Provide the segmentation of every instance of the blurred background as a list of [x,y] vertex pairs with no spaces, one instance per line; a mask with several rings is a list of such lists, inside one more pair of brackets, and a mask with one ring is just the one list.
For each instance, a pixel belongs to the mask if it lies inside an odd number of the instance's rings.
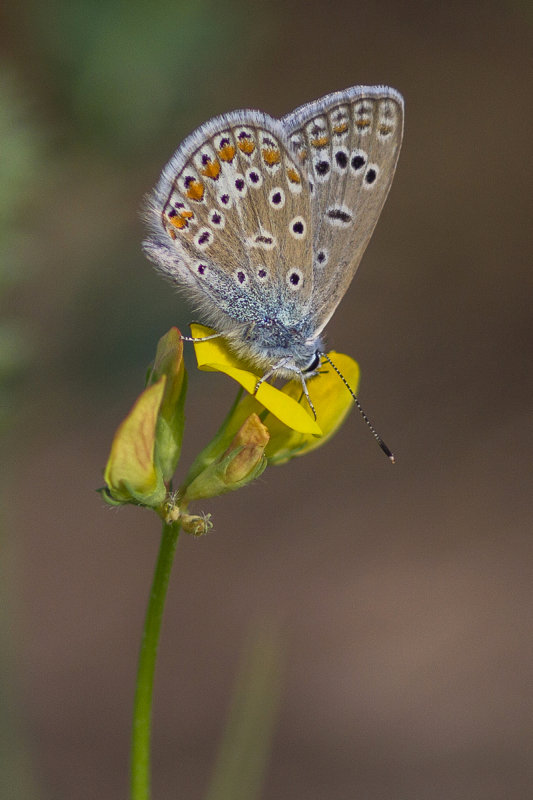
[[[97,493],[113,433],[140,390],[158,339],[171,325],[187,326],[192,314],[141,254],[141,200],[184,135],[213,115],[239,107],[257,107],[277,116],[325,93],[356,84],[390,84],[406,96],[405,139],[392,191],[356,279],[328,328],[328,345],[357,358],[362,369],[361,402],[398,458],[392,468],[356,413],[325,448],[266,472],[252,487],[195,509],[212,513],[216,529],[205,538],[180,540],[165,616],[157,673],[154,724],[154,798],[204,798],[247,642],[264,629],[275,631],[281,695],[262,797],[283,800],[526,798],[532,786],[532,425],[533,5],[527,0],[503,3],[359,2],[165,2],[70,0],[6,2],[2,10],[0,76],[0,384],[2,443],[0,726],[0,795],[7,800],[113,800],[127,795],[130,725],[137,652],[160,534],[155,517],[134,508],[108,509]],[[235,386],[223,375],[197,373],[189,350],[190,378],[183,470],[216,430],[235,394]]]

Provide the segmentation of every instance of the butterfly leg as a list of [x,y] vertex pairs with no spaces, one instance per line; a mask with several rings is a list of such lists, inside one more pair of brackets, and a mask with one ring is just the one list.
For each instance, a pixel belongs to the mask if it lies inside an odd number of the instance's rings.
[[253,394],[256,395],[260,385],[273,375],[276,371],[278,369],[282,367],[291,371],[295,372],[300,380],[304,394],[315,419],[317,419],[316,411],[309,394],[305,378],[301,370],[286,363],[290,359],[284,359],[279,362],[266,373],[260,379],[257,383]]
[[280,367],[284,367],[289,359],[283,359],[276,364],[266,373],[259,379],[255,387],[253,394],[256,395],[262,383],[268,380]]
[[286,365],[286,369],[288,369],[296,373],[301,383],[304,395],[316,421],[317,417],[315,408],[309,394],[305,377],[302,371],[296,367]]
[[302,386],[304,394],[313,414],[315,421],[317,418],[316,411],[309,394],[305,378],[302,372],[299,372],[299,376]]

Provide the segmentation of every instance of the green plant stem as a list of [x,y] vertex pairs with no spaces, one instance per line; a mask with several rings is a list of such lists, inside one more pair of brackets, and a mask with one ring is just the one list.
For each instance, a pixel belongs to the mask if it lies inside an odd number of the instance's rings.
[[134,705],[131,755],[131,800],[150,800],[150,763],[151,727],[154,676],[160,631],[169,580],[180,529],[179,522],[163,525],[161,542],[146,615],[139,658]]

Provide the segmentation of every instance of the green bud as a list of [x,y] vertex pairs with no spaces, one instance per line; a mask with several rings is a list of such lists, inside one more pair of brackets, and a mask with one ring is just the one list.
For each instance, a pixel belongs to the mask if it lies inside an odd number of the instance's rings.
[[205,467],[184,490],[182,498],[185,505],[195,500],[217,496],[241,488],[257,478],[266,469],[267,461],[264,455],[264,451],[269,439],[269,434],[267,429],[260,420],[256,413],[252,413],[244,422],[226,451],[217,459]]
[[167,485],[175,470],[180,454],[184,423],[184,405],[186,390],[186,375],[183,362],[183,349],[180,332],[173,328],[159,340],[155,361],[148,378],[148,385],[116,432],[104,474],[106,487],[102,492],[104,499],[112,505],[131,503],[155,508],[159,507],[166,497]]
[[210,514],[202,515],[196,515],[182,514],[180,518],[183,531],[188,534],[198,537],[205,535],[212,529],[213,525]]
[[162,376],[166,376],[165,388],[157,420],[155,449],[156,459],[163,476],[163,480],[168,483],[174,474],[180,456],[185,418],[184,411],[187,383],[187,379],[183,359],[183,345],[179,330],[173,326],[159,341],[155,359],[149,382],[153,383],[159,380]]

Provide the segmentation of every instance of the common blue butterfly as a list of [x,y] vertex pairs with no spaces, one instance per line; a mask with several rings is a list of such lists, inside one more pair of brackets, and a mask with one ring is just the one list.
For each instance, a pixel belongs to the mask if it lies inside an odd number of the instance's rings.
[[260,111],[242,110],[220,115],[206,122],[185,139],[166,166],[148,202],[146,217],[151,230],[143,249],[159,270],[196,305],[202,321],[216,329],[236,354],[249,360],[263,375],[261,381],[272,377],[299,378],[308,399],[306,377],[314,376],[325,354],[322,333],[350,284],[370,238],[390,188],[402,142],[404,105],[401,95],[393,88],[356,86],[303,105],[279,120]]

